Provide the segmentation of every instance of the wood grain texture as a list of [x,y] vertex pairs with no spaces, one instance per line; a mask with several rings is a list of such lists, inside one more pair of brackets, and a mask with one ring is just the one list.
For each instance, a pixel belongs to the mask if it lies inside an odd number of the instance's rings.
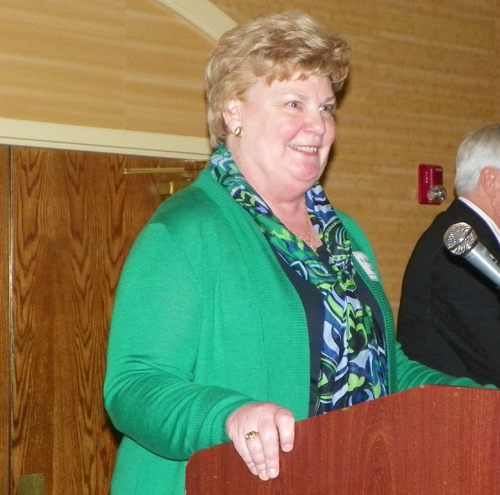
[[116,436],[104,411],[102,393],[110,318],[121,269],[133,242],[162,200],[156,189],[162,175],[124,175],[124,169],[167,167],[172,165],[168,160],[74,152],[17,148],[14,152],[14,210],[15,233],[13,274],[15,299],[14,308],[15,351],[14,355],[12,471],[15,481],[21,474],[42,473],[46,476],[46,491],[52,495],[91,495],[108,493],[116,451]]
[[[351,215],[358,221],[373,245],[393,311],[397,314],[403,272],[415,243],[437,213],[449,205],[453,196],[454,162],[457,147],[466,134],[499,120],[500,56],[500,5],[498,0],[446,0],[440,1],[380,0],[329,2],[318,0],[285,0],[271,3],[263,0],[242,3],[235,0],[212,0],[219,8],[239,22],[261,13],[276,12],[285,9],[298,9],[313,15],[331,30],[343,34],[352,47],[352,68],[337,114],[337,137],[334,156],[323,179],[323,184],[333,204]],[[444,168],[445,183],[450,197],[442,206],[422,206],[417,201],[417,170],[420,163],[438,164]]]
[[150,0],[106,0],[70,1],[3,0],[0,10],[0,104],[2,117],[100,127],[203,137],[207,136],[203,76],[205,60],[213,44],[184,21],[165,8]]
[[10,294],[8,285],[9,265],[9,247],[12,234],[9,218],[10,175],[9,156],[9,149],[5,147],[0,147],[0,280],[2,284],[0,291],[0,492],[8,495],[11,483],[10,468],[10,432],[12,395],[10,390],[11,378],[11,351],[12,335],[10,325],[10,306],[9,302]]
[[383,495],[497,495],[500,478],[500,430],[496,419],[500,411],[500,397],[497,391],[434,386],[429,386],[400,393],[297,423],[294,449],[280,458],[280,475],[276,479],[263,482],[251,473],[230,443],[193,454],[187,468],[186,495],[307,495],[330,494]]
[[138,0],[127,0],[125,15],[125,40],[124,53],[126,58],[125,73],[125,96],[124,103],[126,128],[143,131],[204,137],[208,136],[206,125],[206,106],[203,86],[206,60],[214,45],[184,21],[166,9],[150,1]]
[[[466,133],[498,120],[500,113],[500,8],[498,0],[446,0],[440,1],[380,0],[328,2],[321,0],[288,0],[240,2],[235,0],[213,0],[214,4],[238,23],[262,13],[293,9],[304,10],[322,21],[330,30],[342,33],[353,47],[352,71],[337,115],[338,133],[335,156],[323,180],[332,203],[358,219],[374,247],[393,310],[397,313],[402,275],[415,242],[435,215],[447,206],[420,206],[416,200],[417,168],[420,163],[438,164],[444,167],[446,187],[452,197],[455,150]],[[0,22],[0,113],[6,117],[206,137],[202,79],[204,60],[212,46],[203,36],[156,2],[145,0],[112,0],[81,2],[75,0],[40,2],[33,0],[2,0]]]

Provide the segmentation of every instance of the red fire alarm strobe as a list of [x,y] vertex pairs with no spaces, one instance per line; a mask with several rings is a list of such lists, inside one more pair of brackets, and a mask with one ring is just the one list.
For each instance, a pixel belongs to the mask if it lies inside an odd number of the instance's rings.
[[418,199],[420,204],[435,205],[439,205],[446,199],[447,193],[443,183],[443,167],[436,165],[420,164],[418,170]]

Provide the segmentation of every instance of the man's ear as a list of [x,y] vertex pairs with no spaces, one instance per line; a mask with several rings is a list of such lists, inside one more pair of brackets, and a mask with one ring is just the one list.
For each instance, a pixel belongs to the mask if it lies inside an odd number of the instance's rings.
[[241,111],[242,102],[238,99],[230,99],[226,104],[226,108],[224,112],[223,110],[223,115],[226,127],[231,133],[234,133],[236,128],[242,126]]
[[492,167],[486,167],[480,171],[480,182],[483,189],[487,195],[491,197],[495,197],[500,194],[500,171]]

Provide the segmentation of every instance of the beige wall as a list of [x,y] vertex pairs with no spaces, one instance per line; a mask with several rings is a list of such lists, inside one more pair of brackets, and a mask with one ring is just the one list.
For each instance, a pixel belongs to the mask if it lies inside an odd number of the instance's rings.
[[150,0],[78,0],[52,1],[26,0],[0,0],[0,117],[78,125],[193,136],[206,136],[203,88],[203,75],[206,56],[214,44],[164,7]]
[[342,33],[351,44],[353,61],[350,79],[337,116],[338,128],[335,159],[330,165],[323,183],[332,203],[355,217],[373,244],[393,310],[397,312],[402,277],[408,258],[417,239],[436,214],[450,204],[451,198],[442,206],[422,206],[416,200],[417,168],[419,163],[438,164],[444,167],[446,185],[451,197],[453,192],[454,158],[457,146],[465,134],[482,126],[500,120],[500,2],[496,0],[343,0],[337,3],[320,0],[271,2],[264,0],[241,2],[234,0],[212,0],[216,5],[238,22],[261,12],[271,12],[286,8],[303,10],[320,19],[334,31]]
[[[419,163],[439,164],[445,168],[445,182],[451,196],[453,188],[453,169],[455,150],[464,134],[500,119],[500,0],[345,0],[341,2],[269,0],[213,0],[214,4],[237,22],[261,13],[294,8],[310,13],[347,38],[353,49],[353,68],[338,114],[338,135],[334,158],[323,181],[332,202],[358,220],[374,246],[393,309],[397,311],[402,273],[415,241],[437,212],[447,206],[420,206],[416,199],[417,167]],[[95,0],[55,2],[34,0],[2,0],[0,11],[0,117],[202,137],[206,136],[204,99],[202,90],[204,62],[213,44],[170,11],[152,0]]]

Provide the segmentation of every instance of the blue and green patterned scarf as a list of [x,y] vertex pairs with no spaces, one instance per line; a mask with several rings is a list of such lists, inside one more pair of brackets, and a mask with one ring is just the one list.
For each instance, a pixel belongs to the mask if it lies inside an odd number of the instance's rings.
[[321,352],[320,375],[318,379],[318,401],[316,407],[316,415],[332,411],[387,395],[387,363],[382,331],[378,339],[374,327],[374,320],[371,308],[359,301],[351,243],[346,230],[326,197],[319,182],[306,193],[306,204],[310,218],[328,252],[329,264],[323,263],[311,248],[286,228],[239,171],[228,149],[221,144],[212,156],[210,169],[213,176],[254,219],[271,245],[299,275],[312,283],[323,294],[324,316],[323,341]]

